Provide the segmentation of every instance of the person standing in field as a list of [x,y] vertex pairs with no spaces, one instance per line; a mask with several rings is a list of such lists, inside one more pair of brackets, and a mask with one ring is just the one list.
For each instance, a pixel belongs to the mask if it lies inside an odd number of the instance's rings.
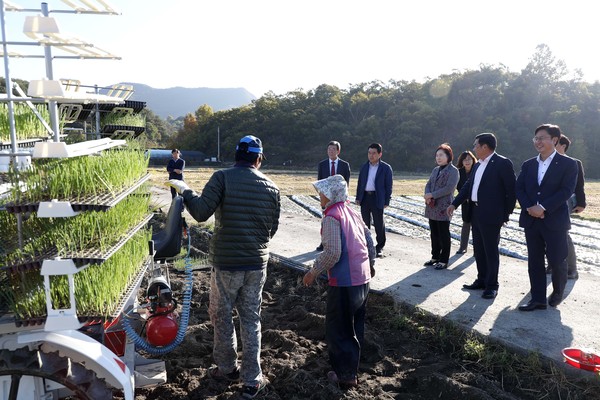
[[[581,160],[571,157],[577,162],[578,170],[577,181],[574,194],[570,197],[568,203],[570,213],[581,213],[587,207],[585,191],[584,189],[585,181],[584,169]],[[579,277],[577,269],[577,260],[573,241],[569,233],[567,231],[567,240],[568,248],[567,263],[568,269],[567,278],[576,280]],[[560,138],[556,146],[557,152],[562,155],[565,155],[570,146],[571,142],[569,138],[563,134]],[[549,265],[546,270],[546,274],[552,274],[552,266]]]
[[[166,168],[169,174],[169,180],[174,179],[183,181],[183,171],[185,167],[185,161],[181,158],[181,152],[176,148],[174,148],[171,153],[173,158],[168,162],[167,168]],[[171,187],[170,189],[173,199],[177,194],[175,188]]]
[[[212,265],[209,305],[209,313],[214,329],[213,355],[216,365],[207,372],[213,379],[224,381],[242,381],[242,398],[255,398],[269,382],[263,375],[260,363],[261,341],[261,308],[263,288],[267,275],[267,265],[269,258],[269,242],[278,230],[280,211],[280,192],[276,185],[258,170],[264,158],[261,139],[251,135],[242,137],[236,147],[234,167],[214,172],[199,196],[180,180],[169,180],[168,185],[174,187],[183,198],[188,211],[195,220],[202,222],[215,215],[214,231],[210,241],[208,262]],[[241,368],[238,364],[238,348],[233,315],[234,307],[239,317],[242,347]]]
[[[516,182],[516,192],[521,208],[519,224],[524,229],[528,255],[528,269],[531,298],[529,302],[518,307],[519,311],[531,311],[539,309],[546,309],[548,305],[555,308],[563,301],[568,271],[566,258],[568,254],[567,235],[571,225],[567,202],[574,192],[577,180],[578,170],[577,163],[571,158],[557,152],[556,146],[561,136],[560,126],[552,124],[542,124],[535,129],[533,140],[534,147],[539,154],[523,163]],[[545,271],[545,256],[552,267],[552,281],[553,293],[546,299],[547,283]]]
[[[466,149],[459,157],[457,161],[457,167],[459,171],[459,180],[457,186],[457,190],[459,193],[461,189],[467,181],[477,160],[474,154],[470,151]],[[463,223],[462,225],[460,245],[456,255],[466,254],[468,246],[471,229],[471,216],[470,214],[471,210],[470,201],[468,198],[461,206],[461,215]]]
[[[343,176],[349,188],[351,171],[349,163],[339,158],[339,155],[341,151],[341,144],[337,141],[329,141],[327,148],[327,152],[328,158],[321,161],[318,165],[318,175],[317,179],[321,180],[337,174]],[[315,249],[318,251],[322,251],[323,247],[322,243]]]
[[499,253],[500,231],[504,223],[508,222],[516,204],[515,185],[515,176],[512,161],[496,152],[497,142],[496,136],[492,133],[480,133],[475,138],[473,146],[474,153],[480,161],[473,167],[471,175],[447,210],[451,217],[455,209],[466,201],[470,199],[473,245],[477,269],[477,279],[471,284],[464,284],[463,288],[469,290],[483,290],[481,298],[494,299],[497,295],[499,287],[498,277],[500,260]]
[[456,167],[452,164],[453,154],[451,147],[447,143],[443,143],[437,148],[435,154],[435,161],[437,165],[433,170],[428,181],[425,186],[424,195],[425,205],[425,216],[429,221],[431,244],[431,259],[423,264],[426,266],[433,266],[437,270],[447,269],[448,265],[451,245],[450,226],[450,221],[451,217],[446,212],[447,207],[451,204],[456,186],[459,180],[459,173]]
[[325,209],[321,225],[321,233],[324,249],[315,260],[314,265],[303,277],[303,283],[307,286],[311,285],[320,274],[326,271],[328,276],[326,319],[326,338],[330,362],[333,370],[326,374],[329,380],[344,389],[358,386],[358,373],[361,351],[364,341],[365,315],[370,279],[374,276],[375,250],[369,229],[365,225],[356,211],[352,209],[347,201],[348,192],[346,183],[341,175],[335,175],[313,183],[320,197],[321,206]]
[[393,173],[390,165],[381,160],[382,154],[382,146],[378,143],[372,143],[368,148],[368,161],[361,167],[358,180],[356,195],[356,203],[360,205],[362,218],[368,228],[370,229],[372,217],[376,235],[376,251],[377,257],[383,257],[382,251],[386,243],[386,238],[384,214],[384,209],[389,206],[392,194],[393,184]]

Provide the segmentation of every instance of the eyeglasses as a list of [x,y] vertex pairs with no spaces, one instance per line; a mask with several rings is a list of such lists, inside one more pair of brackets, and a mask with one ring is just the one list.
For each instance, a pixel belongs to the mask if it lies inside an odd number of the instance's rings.
[[534,136],[532,139],[533,142],[535,143],[542,142],[546,140],[551,139],[551,137],[545,137],[547,136],[540,137]]

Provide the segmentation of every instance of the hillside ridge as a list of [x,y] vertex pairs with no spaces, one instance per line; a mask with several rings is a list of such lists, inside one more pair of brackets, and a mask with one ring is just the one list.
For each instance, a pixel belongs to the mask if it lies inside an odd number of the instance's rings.
[[210,88],[206,87],[188,88],[179,86],[175,87],[161,89],[152,87],[146,84],[129,82],[121,82],[120,84],[132,85],[135,91],[130,100],[145,101],[149,109],[157,115],[164,119],[170,116],[176,119],[189,113],[194,113],[201,105],[206,104],[212,107],[214,112],[242,106],[250,103],[257,97],[244,88]]

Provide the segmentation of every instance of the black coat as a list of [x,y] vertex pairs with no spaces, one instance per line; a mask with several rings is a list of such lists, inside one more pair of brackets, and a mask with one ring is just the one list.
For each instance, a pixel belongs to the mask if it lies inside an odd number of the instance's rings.
[[[479,207],[481,208],[481,215],[486,215],[485,219],[481,223],[497,225],[499,226],[508,221],[510,215],[513,211],[516,203],[515,186],[515,176],[512,162],[511,160],[494,152],[483,174],[477,194]],[[471,195],[475,173],[481,165],[479,162],[474,165],[470,175],[453,202],[455,208],[464,203]]]
[[278,229],[280,210],[280,193],[276,185],[256,168],[238,162],[234,167],[217,171],[213,174],[204,188],[200,196],[191,190],[186,190],[183,194],[185,204],[192,217],[198,221],[206,221],[213,213],[215,218],[214,231],[210,241],[208,262],[216,268],[229,271],[252,270],[266,268],[269,258],[269,242]]
[[[470,214],[471,210],[471,206],[470,199],[468,199],[462,203],[461,208],[461,213],[463,222],[470,223],[471,219],[471,215]],[[467,181],[473,171],[474,164],[468,174],[464,167],[459,169],[459,181],[457,185],[457,189],[458,193]]]
[[[322,160],[318,165],[318,180],[325,179],[330,176],[331,172],[331,161],[328,157],[328,159]],[[349,187],[350,176],[351,172],[349,163],[343,160],[338,158],[338,163],[336,173],[343,176]]]

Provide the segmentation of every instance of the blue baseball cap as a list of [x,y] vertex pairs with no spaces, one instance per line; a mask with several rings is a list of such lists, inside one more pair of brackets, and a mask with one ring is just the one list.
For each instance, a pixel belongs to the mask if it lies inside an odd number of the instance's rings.
[[262,143],[260,139],[252,135],[247,135],[240,139],[239,143],[236,147],[236,151],[241,151],[260,154],[263,154],[263,150]]

